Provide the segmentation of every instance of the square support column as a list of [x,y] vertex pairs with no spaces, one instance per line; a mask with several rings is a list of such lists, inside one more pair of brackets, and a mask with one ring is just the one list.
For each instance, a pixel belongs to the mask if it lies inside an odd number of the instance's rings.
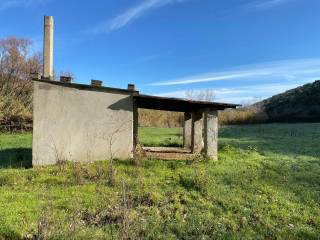
[[203,113],[202,111],[192,112],[192,153],[201,153],[203,149],[204,145],[203,136]]
[[185,149],[191,149],[192,147],[192,117],[191,113],[186,113],[188,112],[184,113],[184,120],[183,137],[183,145]]
[[213,160],[217,160],[218,156],[218,111],[216,110],[206,109],[205,113],[204,114],[204,151],[207,157]]
[[138,134],[139,120],[139,116],[137,104],[135,100],[133,98],[133,124],[132,122],[133,126],[133,150],[135,153],[136,148],[139,143],[138,138]]

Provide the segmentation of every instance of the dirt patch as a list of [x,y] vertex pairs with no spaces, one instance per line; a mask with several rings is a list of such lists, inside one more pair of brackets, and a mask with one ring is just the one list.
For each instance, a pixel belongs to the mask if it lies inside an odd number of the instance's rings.
[[159,147],[145,147],[142,149],[144,149],[146,156],[150,158],[154,158],[164,160],[189,160],[194,159],[195,156],[196,155],[190,152],[192,151],[181,148],[177,148]]

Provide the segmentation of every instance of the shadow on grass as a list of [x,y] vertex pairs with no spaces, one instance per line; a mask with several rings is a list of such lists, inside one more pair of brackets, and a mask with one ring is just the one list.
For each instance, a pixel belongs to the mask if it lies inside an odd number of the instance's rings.
[[272,152],[276,154],[289,155],[289,156],[296,155],[307,156],[319,158],[320,157],[319,150],[320,145],[318,141],[320,134],[320,125],[315,124],[311,125],[303,124],[266,124],[262,125],[254,125],[232,126],[221,128],[219,135],[222,139],[220,140],[222,148],[225,144],[244,149],[253,148],[257,148],[258,151],[265,151]]
[[165,142],[161,143],[150,143],[143,146],[148,147],[177,147],[180,148],[178,147],[182,148],[183,147],[182,144],[177,143],[173,142]]
[[0,168],[31,168],[32,166],[32,149],[30,148],[18,148],[14,149],[10,149],[0,150]]
[[12,230],[7,227],[2,225],[2,227],[1,225],[2,229],[0,233],[4,240],[5,239],[22,239],[21,235],[16,232],[17,231]]

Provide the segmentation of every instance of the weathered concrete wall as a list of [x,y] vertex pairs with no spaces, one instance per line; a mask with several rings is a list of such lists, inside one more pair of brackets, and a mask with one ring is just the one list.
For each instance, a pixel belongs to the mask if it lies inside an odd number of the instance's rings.
[[132,96],[128,93],[110,93],[66,87],[43,82],[34,82],[34,112],[33,135],[33,165],[43,165],[54,164],[58,161],[71,160],[69,161],[89,162],[97,160],[103,160],[111,158],[127,159],[132,157],[133,151],[133,101]]

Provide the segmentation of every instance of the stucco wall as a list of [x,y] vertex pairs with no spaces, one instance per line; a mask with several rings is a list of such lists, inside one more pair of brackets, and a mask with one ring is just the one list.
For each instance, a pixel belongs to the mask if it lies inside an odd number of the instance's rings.
[[71,87],[66,87],[43,82],[34,82],[34,112],[33,135],[33,166],[55,164],[58,160],[65,161],[63,160],[86,162],[109,159],[111,157],[122,159],[126,159],[132,157],[133,149],[133,103],[132,96],[128,93],[107,92],[79,89]]

